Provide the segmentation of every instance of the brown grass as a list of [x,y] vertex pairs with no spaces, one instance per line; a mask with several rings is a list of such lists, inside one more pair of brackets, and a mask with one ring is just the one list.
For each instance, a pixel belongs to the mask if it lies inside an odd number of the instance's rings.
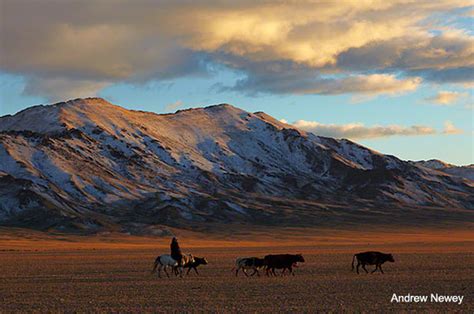
[[[168,252],[169,239],[136,237],[119,235],[82,236],[48,235],[28,231],[4,229],[0,234],[0,312],[22,311],[116,311],[127,312],[183,310],[188,311],[254,311],[261,312],[284,311],[384,311],[391,310],[474,311],[474,238],[471,230],[450,231],[412,230],[385,232],[378,230],[373,232],[322,230],[315,232],[294,229],[281,232],[277,235],[271,230],[257,234],[236,235],[235,239],[214,237],[188,232],[179,232],[180,241],[184,250],[209,259],[210,265],[200,268],[201,276],[191,275],[185,278],[160,279],[150,274],[151,266],[156,255]],[[295,277],[268,278],[264,276],[249,278],[233,276],[231,269],[237,256],[259,256],[278,252],[303,253],[307,262],[297,269]],[[357,275],[351,271],[352,254],[365,250],[379,250],[395,254],[396,263],[384,264],[385,274]],[[466,296],[462,305],[428,303],[424,304],[390,304],[392,293],[403,294],[460,294]]]

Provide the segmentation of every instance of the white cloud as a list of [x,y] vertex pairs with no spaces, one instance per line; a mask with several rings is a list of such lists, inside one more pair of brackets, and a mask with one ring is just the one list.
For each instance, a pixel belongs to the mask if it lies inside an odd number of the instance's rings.
[[340,138],[359,139],[368,139],[395,136],[415,136],[436,134],[436,130],[430,127],[417,125],[406,127],[397,125],[381,126],[366,126],[361,123],[354,123],[338,125],[336,124],[324,124],[313,121],[299,120],[291,124],[295,127],[321,136]]
[[407,92],[415,90],[421,82],[420,78],[397,79],[394,75],[380,74],[373,74],[371,75],[363,75],[351,76],[340,79],[334,79],[320,80],[316,82],[314,87],[310,87],[306,89],[302,89],[301,92],[307,94],[332,94],[359,93],[368,95],[391,94],[391,95],[395,94]]
[[164,111],[174,111],[183,105],[183,102],[180,100],[175,101],[177,102],[171,103],[166,105],[164,109],[166,110]]
[[[407,126],[394,125],[382,126],[377,125],[373,126],[366,126],[361,123],[337,124],[325,124],[314,121],[298,120],[290,124],[299,129],[316,134],[317,135],[338,138],[346,138],[355,140],[379,138],[395,136],[417,136],[439,134],[451,135],[462,134],[463,130],[458,128],[450,121],[445,121],[443,130],[439,132],[431,127],[419,125]],[[288,123],[286,119],[281,119],[279,122]]]
[[443,134],[450,135],[462,134],[463,132],[463,130],[458,128],[450,121],[445,121],[444,125]]
[[425,101],[436,104],[441,105],[451,105],[461,98],[463,97],[467,97],[469,93],[464,93],[453,91],[441,91],[436,94],[436,95],[426,98],[425,97]]

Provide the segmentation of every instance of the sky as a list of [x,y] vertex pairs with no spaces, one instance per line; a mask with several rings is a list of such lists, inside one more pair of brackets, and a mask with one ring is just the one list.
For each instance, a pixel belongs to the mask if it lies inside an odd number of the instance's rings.
[[138,1],[106,0],[63,1],[57,0],[0,0],[0,115],[13,114],[32,105],[52,103],[77,98],[99,96],[126,108],[164,113],[186,108],[228,103],[251,112],[262,111],[297,127],[319,135],[350,139],[375,150],[407,160],[438,159],[458,165],[474,163],[474,94],[474,7],[471,0],[440,0],[436,1],[410,0],[379,1],[361,0],[321,1]]

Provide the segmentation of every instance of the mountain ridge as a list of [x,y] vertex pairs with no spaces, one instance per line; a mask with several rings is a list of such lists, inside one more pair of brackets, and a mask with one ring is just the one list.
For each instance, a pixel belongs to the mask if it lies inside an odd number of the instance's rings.
[[447,163],[437,159],[429,159],[431,160],[412,161],[408,161],[415,165],[435,170],[443,172],[448,174],[457,176],[465,178],[470,180],[474,180],[474,164],[465,165],[459,166]]
[[[160,114],[123,109],[98,97],[68,101],[47,106],[36,106],[13,115],[0,118],[0,196],[4,201],[0,208],[0,223],[8,225],[25,225],[35,228],[98,230],[113,228],[134,231],[137,224],[142,226],[165,225],[191,228],[218,223],[247,223],[284,225],[319,224],[340,219],[349,223],[380,216],[375,208],[384,208],[389,212],[410,208],[457,209],[464,213],[450,214],[458,218],[474,209],[473,184],[471,180],[413,164],[369,149],[350,141],[321,137],[301,131],[262,112],[250,113],[227,104],[178,111],[172,114]],[[394,222],[403,218],[397,213]],[[360,213],[354,218],[353,209]]]

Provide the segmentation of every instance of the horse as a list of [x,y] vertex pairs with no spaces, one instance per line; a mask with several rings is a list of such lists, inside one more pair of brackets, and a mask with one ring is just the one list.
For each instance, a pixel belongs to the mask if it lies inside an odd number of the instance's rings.
[[[159,256],[155,259],[154,266],[151,272],[152,274],[155,273],[157,268],[158,268],[158,277],[161,278],[161,270],[163,269],[169,279],[169,275],[166,269],[167,267],[171,267],[174,270],[179,267],[179,263],[168,254],[164,254]],[[179,273],[182,274],[182,271]]]

